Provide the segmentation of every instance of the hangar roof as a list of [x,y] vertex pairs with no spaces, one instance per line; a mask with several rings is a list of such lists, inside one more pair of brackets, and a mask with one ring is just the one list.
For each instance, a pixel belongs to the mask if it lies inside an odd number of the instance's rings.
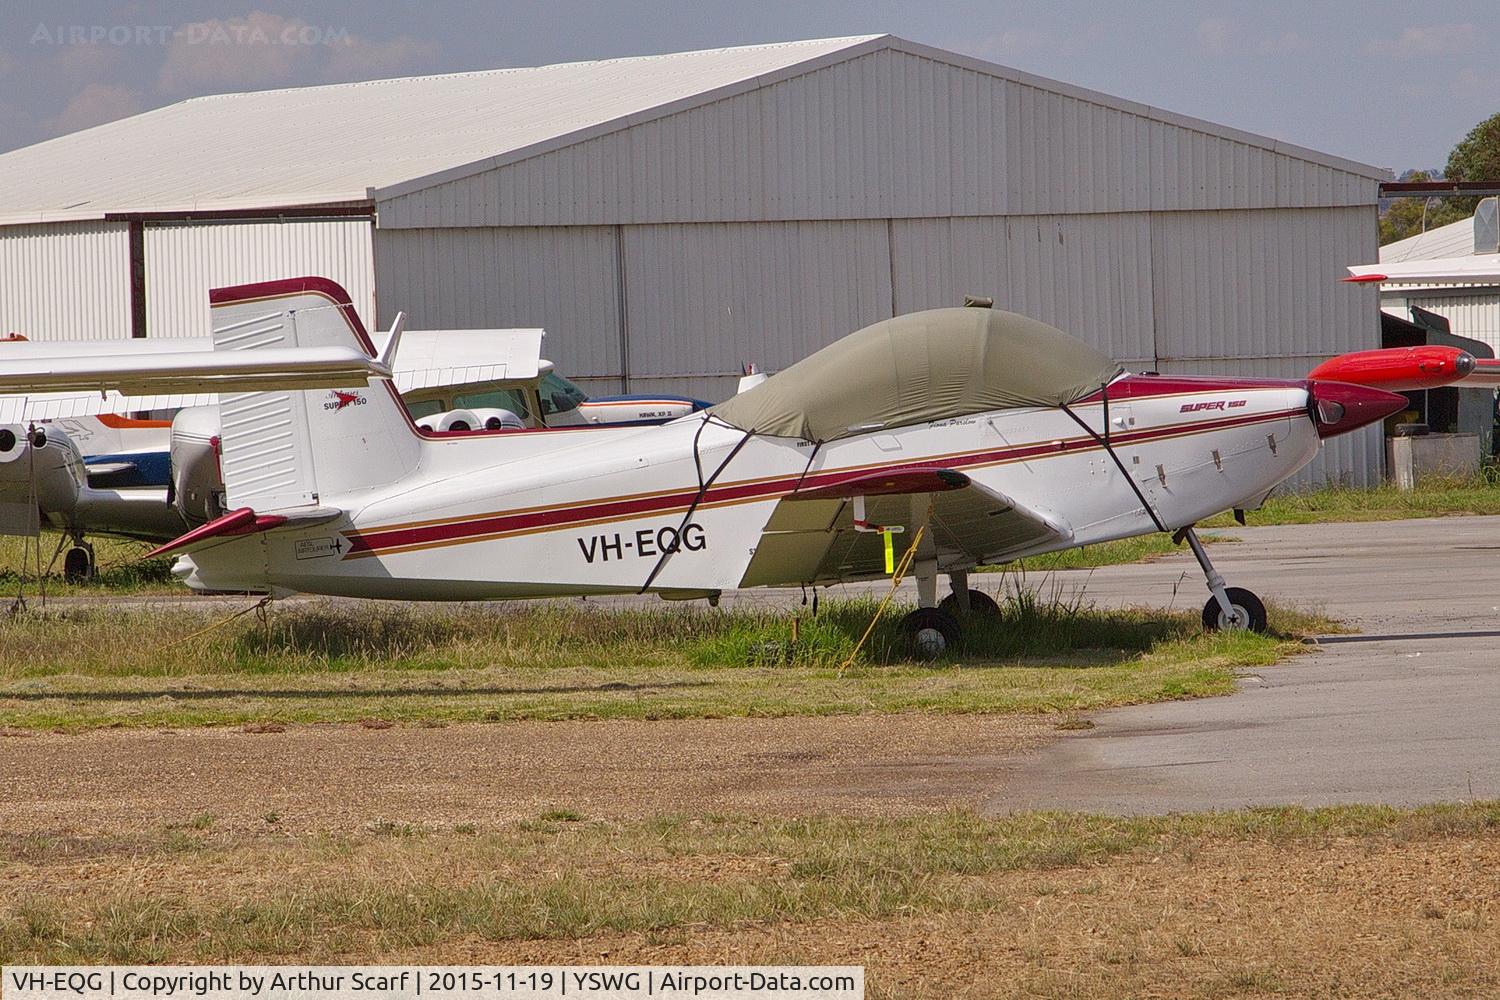
[[1376,179],[1388,179],[1388,171],[884,35],[868,35],[564,64],[200,97],[0,155],[0,225],[103,218],[110,213],[210,212],[363,202],[495,167],[786,79],[882,49],[900,49],[1151,119]]

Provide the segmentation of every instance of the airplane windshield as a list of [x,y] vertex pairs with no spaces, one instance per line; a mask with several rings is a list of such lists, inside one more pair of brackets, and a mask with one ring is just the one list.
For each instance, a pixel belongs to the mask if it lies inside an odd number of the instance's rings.
[[539,387],[539,394],[543,416],[549,416],[555,413],[573,410],[588,399],[586,393],[572,382],[550,370],[543,375]]

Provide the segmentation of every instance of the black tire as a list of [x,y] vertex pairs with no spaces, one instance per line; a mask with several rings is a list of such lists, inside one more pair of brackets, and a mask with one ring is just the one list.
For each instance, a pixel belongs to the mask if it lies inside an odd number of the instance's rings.
[[[969,614],[978,617],[999,617],[1000,609],[996,601],[987,593],[971,588],[968,592],[969,602]],[[956,619],[962,615],[959,609],[957,595],[951,593],[939,602],[939,609],[947,613]]]
[[65,556],[63,570],[64,579],[70,583],[81,583],[86,582],[92,578],[94,569],[92,553],[79,545],[69,549]]
[[[903,626],[910,640],[912,654],[919,659],[934,659],[955,648],[961,636],[961,629],[957,620],[945,611],[938,608],[919,608],[903,618]],[[940,648],[936,648],[928,641],[931,637],[922,633],[935,631],[942,639]]]
[[[1243,588],[1232,587],[1225,589],[1230,602],[1238,611],[1242,611],[1248,620],[1247,625],[1240,626],[1259,633],[1267,630],[1267,615],[1263,602],[1252,592]],[[1204,628],[1209,631],[1217,631],[1231,626],[1222,613],[1216,598],[1210,597],[1203,610],[1202,619]]]

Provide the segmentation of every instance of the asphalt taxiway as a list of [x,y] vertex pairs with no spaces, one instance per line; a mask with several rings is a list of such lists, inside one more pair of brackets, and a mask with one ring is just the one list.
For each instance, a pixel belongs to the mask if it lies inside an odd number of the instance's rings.
[[[1332,637],[1305,655],[1242,678],[1242,692],[1232,697],[1124,708],[1093,715],[1094,729],[1071,734],[1024,761],[986,801],[989,811],[1050,808],[1125,813],[1158,813],[1283,804],[1313,806],[1360,802],[1401,805],[1500,797],[1500,519],[1495,516],[1232,529],[1239,543],[1211,546],[1210,554],[1231,585],[1249,587],[1270,601],[1319,608],[1361,630],[1357,635]],[[1055,574],[1059,585],[1077,588],[1099,603],[1199,607],[1207,594],[1192,557],[1182,553],[1158,562]]]

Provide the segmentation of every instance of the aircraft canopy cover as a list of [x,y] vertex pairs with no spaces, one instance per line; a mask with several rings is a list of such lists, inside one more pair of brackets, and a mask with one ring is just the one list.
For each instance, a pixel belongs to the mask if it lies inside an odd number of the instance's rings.
[[729,424],[758,434],[823,442],[884,427],[893,428],[1004,408],[1049,407],[1070,403],[1097,390],[1121,372],[1118,365],[1079,340],[1047,324],[1011,312],[969,307],[930,310],[899,316],[856,331],[709,411]]

